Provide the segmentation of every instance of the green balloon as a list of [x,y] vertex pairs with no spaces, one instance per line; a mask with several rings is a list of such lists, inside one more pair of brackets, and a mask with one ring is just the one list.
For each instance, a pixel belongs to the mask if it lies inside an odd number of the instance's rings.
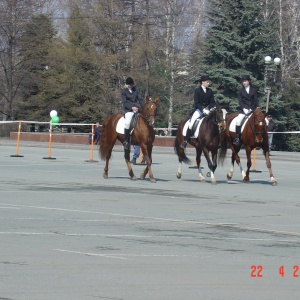
[[60,120],[58,116],[54,116],[51,120],[50,122],[53,124],[54,123],[58,123]]

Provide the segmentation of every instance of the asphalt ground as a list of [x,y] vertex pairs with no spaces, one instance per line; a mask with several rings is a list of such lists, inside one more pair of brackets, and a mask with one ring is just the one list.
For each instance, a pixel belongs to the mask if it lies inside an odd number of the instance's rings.
[[[102,177],[104,162],[100,161],[96,149],[93,158],[99,162],[90,162],[90,149],[88,145],[53,144],[51,157],[57,159],[42,159],[48,155],[47,143],[22,143],[18,154],[25,157],[10,157],[16,153],[15,142],[0,140],[0,299],[13,300],[95,299],[132,300],[249,299],[298,299],[300,283],[300,204],[299,200],[300,182],[299,177],[300,153],[274,152],[271,158],[277,186],[270,186],[268,173],[261,152],[257,151],[256,170],[262,172],[250,172],[250,183],[243,183],[237,167],[232,181],[226,181],[226,174],[229,169],[229,158],[224,167],[219,166],[215,174],[218,185],[198,182],[197,170],[184,165],[182,179],[175,178],[178,165],[177,158],[171,148],[153,148],[153,170],[157,183],[150,183],[149,179],[133,181],[129,179],[121,147],[116,147],[111,161],[108,180]],[[138,177],[144,166],[135,165],[133,169]],[[193,161],[194,149],[187,149],[188,156]],[[244,168],[246,159],[241,155]],[[203,163],[205,175],[208,167]]]

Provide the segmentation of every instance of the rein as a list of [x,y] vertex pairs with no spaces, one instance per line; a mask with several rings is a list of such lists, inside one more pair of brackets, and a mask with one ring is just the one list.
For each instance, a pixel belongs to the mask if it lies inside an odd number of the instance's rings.
[[220,118],[219,117],[220,113],[217,112],[216,108],[214,109],[215,113],[215,120],[214,118],[213,123],[217,125],[221,131],[225,130],[225,126],[218,125],[222,122],[224,122],[225,124],[226,120],[226,116],[224,117],[223,110],[221,115],[223,116]]
[[[258,123],[263,123],[264,121],[264,119],[261,120],[256,118],[258,117],[253,113],[254,124],[253,124],[250,122],[249,123],[250,126],[254,135],[262,134],[265,132],[263,131],[257,131],[255,130],[256,126],[255,125],[255,121],[260,122]],[[249,122],[250,120],[250,119],[249,117]]]

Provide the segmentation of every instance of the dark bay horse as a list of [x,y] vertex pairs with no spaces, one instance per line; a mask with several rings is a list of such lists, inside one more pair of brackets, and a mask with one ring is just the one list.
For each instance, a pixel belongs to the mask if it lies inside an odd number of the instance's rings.
[[[223,132],[221,136],[221,147],[219,155],[219,159],[220,163],[223,163],[226,156],[228,145],[232,151],[231,162],[231,166],[230,170],[227,174],[227,178],[230,180],[232,178],[234,169],[234,160],[240,168],[242,176],[244,182],[249,182],[249,176],[250,168],[252,164],[251,159],[251,153],[253,149],[257,147],[261,147],[263,151],[265,157],[266,163],[267,168],[269,169],[270,179],[272,185],[277,185],[276,180],[273,175],[269,154],[268,135],[266,121],[265,122],[266,113],[263,113],[260,108],[256,108],[252,115],[248,116],[248,120],[245,124],[244,128],[241,135],[241,142],[245,147],[247,158],[247,169],[246,174],[242,167],[238,153],[241,149],[241,145],[237,146],[233,144],[233,141],[236,136],[235,132],[230,131],[230,125],[238,114],[236,113],[229,114],[226,118],[226,128]],[[232,126],[231,129],[235,127]]]
[[[150,182],[156,182],[151,168],[152,160],[152,148],[155,137],[155,133],[153,126],[157,112],[157,104],[159,97],[154,100],[146,96],[146,102],[141,113],[137,117],[137,121],[131,136],[131,139],[135,144],[140,146],[142,150],[146,164],[145,170],[141,173],[140,178],[143,180],[149,171]],[[123,143],[124,139],[124,133],[117,133],[117,122],[125,115],[121,114],[115,114],[108,117],[104,120],[102,127],[102,131],[100,139],[100,146],[99,151],[102,160],[106,160],[103,176],[104,178],[108,178],[108,168],[109,162],[113,148],[117,139]],[[131,179],[135,180],[137,179],[133,172],[130,162],[130,146],[129,149],[124,150],[124,156]]]
[[[199,175],[199,179],[201,182],[206,180],[202,173],[201,168],[201,156],[202,152],[203,152],[208,164],[210,171],[211,183],[216,185],[216,180],[214,176],[214,173],[217,167],[217,157],[220,139],[220,131],[225,128],[225,122],[226,110],[217,105],[217,107],[207,116],[203,118],[200,128],[198,130],[198,134],[197,138],[190,137],[189,143],[196,148],[196,161]],[[177,136],[176,136],[174,148],[175,152],[178,156],[179,164],[178,170],[176,175],[178,179],[182,177],[182,161],[185,163],[190,163],[190,161],[187,157],[184,150],[180,146],[183,141],[184,141],[183,130],[185,123],[189,120],[189,116],[187,116],[181,120],[178,126]],[[210,152],[211,154],[211,160],[210,157]]]

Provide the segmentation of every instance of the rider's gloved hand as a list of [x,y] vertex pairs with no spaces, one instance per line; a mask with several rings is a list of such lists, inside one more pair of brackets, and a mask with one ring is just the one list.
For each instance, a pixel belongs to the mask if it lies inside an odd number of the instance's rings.
[[249,114],[253,111],[250,109],[249,109],[244,108],[243,111],[245,114]]
[[211,112],[206,108],[204,108],[203,111],[204,114],[207,115]]

